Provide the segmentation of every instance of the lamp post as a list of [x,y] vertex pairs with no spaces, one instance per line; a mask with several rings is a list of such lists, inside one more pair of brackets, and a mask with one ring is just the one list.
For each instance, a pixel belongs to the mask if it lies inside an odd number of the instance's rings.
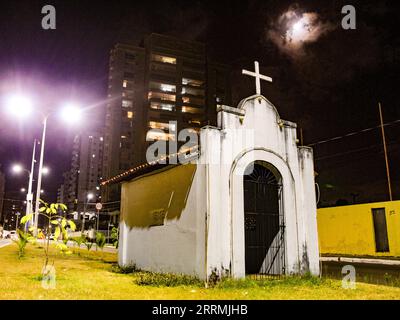
[[43,130],[42,134],[41,147],[39,165],[38,177],[36,194],[35,213],[34,228],[35,226],[35,236],[37,232],[37,231],[39,215],[39,210],[41,194],[41,186],[43,170],[44,150],[45,145],[47,122],[49,115],[44,116],[43,125]]
[[[34,223],[35,229],[35,235],[38,226],[39,212],[40,200],[42,177],[45,172],[43,165],[45,148],[47,125],[48,118],[53,114],[53,112],[43,113],[39,111],[42,117],[43,124],[41,145],[39,165],[37,184],[36,196],[35,211]],[[7,105],[10,113],[12,113],[16,116],[21,117],[27,117],[32,111],[32,104],[31,100],[26,97],[19,95],[13,95],[8,98]],[[64,120],[75,121],[80,118],[81,112],[79,108],[71,104],[68,104],[63,108],[62,113]]]
[[[33,212],[33,195],[32,191],[33,183],[33,177],[35,162],[36,162],[35,157],[35,152],[37,140],[35,139],[34,143],[32,160],[31,169],[30,171],[24,168],[22,165],[18,164],[13,165],[12,170],[14,173],[18,174],[24,171],[29,175],[28,191],[24,188],[21,188],[21,192],[25,192],[27,191],[26,198],[26,215],[27,215]],[[47,167],[43,167],[43,174],[47,174],[49,171]],[[25,230],[27,230],[27,224],[25,224]]]
[[81,232],[83,233],[84,231],[85,224],[85,220],[87,208],[88,202],[93,199],[94,196],[93,193],[87,192],[86,195],[84,205],[83,219]]

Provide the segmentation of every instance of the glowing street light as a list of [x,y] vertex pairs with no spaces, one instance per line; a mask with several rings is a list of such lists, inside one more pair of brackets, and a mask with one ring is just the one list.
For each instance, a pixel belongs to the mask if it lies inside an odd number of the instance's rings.
[[69,103],[65,105],[60,114],[61,117],[63,121],[65,121],[69,123],[74,123],[80,120],[82,112],[80,106],[79,108],[76,104],[70,103]]
[[12,95],[7,98],[7,99],[6,103],[8,111],[12,114],[20,118],[24,118],[30,115],[32,111],[33,106],[31,100],[27,97],[20,95]]
[[21,188],[20,190],[23,194],[24,192],[25,194],[26,190],[25,188]]
[[83,233],[85,229],[85,224],[86,216],[87,206],[89,201],[94,199],[95,196],[94,195],[92,192],[87,192],[86,194],[86,198],[84,202],[84,206],[83,219],[81,232]]
[[22,173],[25,170],[22,165],[18,164],[14,164],[11,169],[13,173],[18,174]]
[[[34,222],[35,230],[37,230],[39,217],[40,196],[42,192],[41,185],[43,175],[48,173],[48,169],[43,167],[45,142],[47,126],[47,121],[52,112],[48,113],[42,113],[39,111],[42,117],[43,125],[40,154],[36,193],[35,214]],[[32,112],[33,106],[32,101],[28,98],[24,96],[15,94],[8,97],[6,103],[7,108],[10,113],[20,118],[27,117]],[[68,103],[61,110],[60,115],[64,121],[71,123],[75,123],[81,119],[81,110],[76,104]],[[22,167],[15,166],[12,170],[16,173],[23,171]],[[34,159],[32,162],[32,169],[30,173],[30,180],[32,180],[32,176],[34,164]],[[33,195],[29,194],[30,199],[33,199]],[[36,147],[36,140],[35,145]],[[35,155],[35,148],[34,153]]]
[[87,193],[87,200],[89,200],[89,201],[93,199],[94,198],[94,194],[93,193],[89,193],[88,195]]

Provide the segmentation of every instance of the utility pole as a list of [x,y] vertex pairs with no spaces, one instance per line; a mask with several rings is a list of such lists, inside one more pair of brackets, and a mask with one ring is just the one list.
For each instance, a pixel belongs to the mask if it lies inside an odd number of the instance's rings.
[[300,128],[300,145],[303,146],[304,146],[303,134],[303,130],[304,129]]
[[390,175],[390,171],[388,159],[387,150],[386,140],[385,136],[385,132],[383,122],[383,118],[381,105],[380,101],[378,104],[379,108],[380,120],[382,137],[384,149],[385,161],[386,167],[386,171],[388,184],[389,198],[391,202],[392,200],[392,192]]

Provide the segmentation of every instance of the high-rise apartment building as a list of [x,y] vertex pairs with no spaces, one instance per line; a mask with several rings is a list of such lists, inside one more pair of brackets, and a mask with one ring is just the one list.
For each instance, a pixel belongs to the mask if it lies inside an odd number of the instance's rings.
[[[74,211],[83,212],[85,203],[97,201],[101,198],[99,185],[102,169],[103,147],[103,134],[96,132],[85,133],[75,136],[73,146],[70,170],[64,173],[64,184],[58,190],[58,201],[67,204],[69,212]],[[92,199],[87,199],[90,193]]]
[[[172,37],[155,34],[151,34],[143,41],[143,48],[125,44],[117,44],[111,51],[109,73],[108,102],[106,112],[103,165],[103,178],[107,179],[138,165],[146,163],[146,150],[149,143],[145,138],[169,140],[174,138],[168,134],[168,130],[178,131],[184,128],[192,128],[197,131],[201,127],[208,124],[216,124],[216,105],[221,103],[230,104],[231,95],[230,86],[229,68],[221,64],[212,63],[208,60],[205,45],[197,42],[182,41]],[[106,186],[102,191],[103,201],[106,202],[119,200],[119,185]],[[161,135],[147,132],[151,129],[161,129],[167,133]],[[169,123],[176,120],[176,124]]]

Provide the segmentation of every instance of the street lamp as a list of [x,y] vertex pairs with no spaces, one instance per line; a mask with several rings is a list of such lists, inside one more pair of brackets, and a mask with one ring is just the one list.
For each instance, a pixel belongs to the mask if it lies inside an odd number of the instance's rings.
[[[43,127],[41,145],[39,165],[36,194],[35,213],[34,225],[36,231],[38,226],[40,198],[42,177],[47,170],[43,168],[45,142],[46,138],[47,123],[49,116],[53,114],[52,112],[47,113],[43,113],[39,111],[42,117]],[[19,95],[14,95],[9,97],[7,101],[7,105],[9,112],[21,118],[27,116],[31,113],[32,109],[32,102],[29,98]],[[76,105],[71,103],[67,103],[61,111],[61,115],[63,119],[71,123],[76,123],[76,121],[80,119],[81,113],[80,108]]]
[[22,95],[12,95],[8,97],[6,102],[8,111],[12,114],[20,118],[25,118],[25,117],[29,116],[32,111],[32,104],[31,100],[27,97]]
[[[40,195],[42,192],[41,186],[42,176],[44,172],[49,171],[43,168],[44,152],[46,135],[47,125],[47,121],[51,113],[44,115],[43,124],[43,130],[42,135],[41,148],[39,166],[38,179],[36,196],[37,202],[36,200],[35,213],[35,219],[34,226],[36,231],[38,226],[39,210],[39,204]],[[65,120],[67,120],[70,122],[79,120],[81,112],[77,107],[72,108],[72,105],[68,105],[62,110],[61,114]]]
[[83,233],[84,232],[85,224],[85,220],[87,208],[88,202],[94,198],[94,194],[90,192],[87,192],[86,195],[84,205],[83,219],[81,232]]

